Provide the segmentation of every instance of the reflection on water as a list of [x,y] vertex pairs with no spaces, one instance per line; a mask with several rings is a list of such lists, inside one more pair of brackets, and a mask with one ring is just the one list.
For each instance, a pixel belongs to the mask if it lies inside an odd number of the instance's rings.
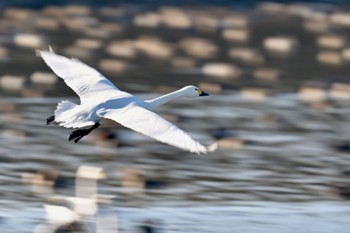
[[[47,7],[41,10],[5,9],[1,16],[0,79],[0,194],[0,223],[3,232],[49,232],[53,228],[65,232],[79,231],[122,232],[148,231],[150,227],[161,232],[346,232],[350,210],[346,204],[350,196],[349,123],[348,44],[347,39],[350,20],[337,6],[265,3],[245,11],[222,8],[161,7],[154,9],[134,5],[93,9],[87,6]],[[197,84],[212,96],[202,99],[180,99],[160,108],[158,112],[167,119],[184,129],[201,142],[217,141],[220,147],[215,153],[197,156],[157,142],[110,122],[104,124],[77,144],[66,141],[71,130],[55,126],[45,126],[46,118],[51,115],[59,101],[67,99],[76,103],[80,102],[64,83],[53,75],[40,58],[35,57],[34,48],[48,48],[49,43],[59,54],[76,57],[99,69],[123,90],[130,91],[145,100],[188,84]]]

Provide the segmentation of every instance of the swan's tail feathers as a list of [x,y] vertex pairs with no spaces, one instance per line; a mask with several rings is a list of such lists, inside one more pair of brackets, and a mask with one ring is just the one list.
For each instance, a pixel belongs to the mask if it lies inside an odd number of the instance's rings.
[[66,112],[67,111],[72,109],[77,106],[76,104],[71,102],[67,100],[63,100],[65,101],[61,101],[58,105],[55,111],[55,115],[56,117],[62,115],[62,113]]
[[50,125],[51,123],[58,124],[59,124],[65,121],[66,116],[68,111],[76,107],[77,105],[69,101],[66,100],[59,103],[55,111],[54,110],[54,115],[47,118],[46,121],[46,125]]

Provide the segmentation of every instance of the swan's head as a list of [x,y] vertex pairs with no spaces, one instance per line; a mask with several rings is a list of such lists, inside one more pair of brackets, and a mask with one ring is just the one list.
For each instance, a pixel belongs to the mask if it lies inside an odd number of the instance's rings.
[[210,95],[208,94],[200,89],[201,88],[195,87],[197,86],[189,85],[191,86],[187,86],[181,89],[181,92],[182,90],[184,96],[189,97],[196,97],[202,96],[206,96]]

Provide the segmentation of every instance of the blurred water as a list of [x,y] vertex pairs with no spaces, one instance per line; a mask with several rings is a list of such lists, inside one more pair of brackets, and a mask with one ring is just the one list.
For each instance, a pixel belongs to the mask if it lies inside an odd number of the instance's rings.
[[[246,232],[250,233],[257,232],[285,232],[283,233],[296,232],[324,233],[333,232],[348,232],[349,226],[348,220],[350,211],[349,207],[338,203],[330,202],[306,203],[288,204],[284,203],[256,202],[252,203],[238,202],[222,206],[188,207],[172,207],[128,208],[119,208],[113,213],[118,213],[118,219],[121,232],[134,232],[145,217],[149,219],[157,219],[158,229],[161,232],[222,232],[226,233],[233,232]],[[28,229],[33,228],[33,223],[24,221],[29,219],[33,220],[33,216],[39,220],[44,214],[42,210],[30,208],[32,209],[24,209],[19,212],[11,212],[7,214],[10,218],[5,220],[2,225],[4,232],[28,232]],[[18,226],[18,221],[21,221],[21,227]]]
[[[2,157],[1,184],[0,191],[2,195],[1,214],[4,226],[16,227],[4,232],[27,232],[28,227],[34,227],[44,215],[42,204],[48,194],[31,195],[29,184],[23,184],[20,178],[22,172],[41,170],[56,171],[72,178],[79,165],[96,165],[105,169],[108,179],[100,184],[99,190],[104,194],[117,195],[118,199],[114,204],[121,228],[128,232],[135,228],[135,223],[146,217],[162,222],[161,226],[165,232],[230,232],[234,231],[261,232],[329,232],[333,231],[346,232],[350,210],[343,202],[327,202],[326,200],[340,201],[337,191],[337,183],[348,183],[348,176],[343,177],[342,172],[350,165],[347,154],[336,152],[328,144],[337,141],[337,134],[348,135],[348,130],[342,129],[347,121],[332,120],[332,113],[321,113],[307,108],[295,98],[291,98],[283,95],[258,104],[247,101],[234,94],[228,93],[197,101],[197,112],[188,111],[195,100],[178,101],[160,109],[160,113],[165,114],[180,113],[185,120],[176,123],[204,142],[210,140],[209,136],[219,127],[230,129],[243,140],[247,142],[240,150],[220,148],[216,153],[204,156],[196,156],[158,143],[118,127],[100,130],[117,133],[121,146],[117,148],[112,144],[98,144],[97,132],[78,144],[66,142],[70,130],[45,126],[45,117],[49,115],[58,98],[32,99],[13,98],[1,100],[1,103],[16,103],[16,113],[23,117],[22,121],[10,124],[14,117],[2,119],[1,151]],[[126,167],[142,169],[147,179],[166,182],[166,186],[154,189],[147,189],[143,195],[135,197],[126,196],[117,172]],[[270,122],[263,124],[256,119],[272,112],[281,117],[286,116],[299,120],[290,122],[295,126],[291,128],[284,123]],[[125,208],[130,205],[139,207],[135,209]],[[229,118],[225,111],[234,112]],[[19,221],[23,224],[17,226],[13,221]],[[25,132],[24,136],[17,132]]]
[[[114,196],[113,201],[100,207],[98,212],[119,220],[120,232],[136,232],[138,226],[149,219],[162,232],[349,232],[350,161],[349,156],[350,146],[349,115],[350,111],[349,64],[347,54],[349,30],[345,16],[341,22],[333,21],[340,9],[332,5],[276,4],[263,4],[245,11],[216,7],[181,8],[161,7],[152,10],[144,5],[128,5],[111,8],[93,8],[86,6],[49,7],[36,11],[21,9],[4,9],[0,19],[1,41],[0,58],[0,220],[1,232],[30,232],[45,219],[46,214],[43,205],[52,202],[53,196],[74,197],[76,171],[84,165],[102,168],[107,178],[98,180],[97,194]],[[37,47],[47,49],[49,43],[59,54],[76,57],[99,69],[121,89],[129,91],[143,99],[149,99],[189,84],[197,84],[212,95],[206,98],[177,100],[159,108],[157,112],[205,144],[217,141],[220,148],[212,154],[197,156],[157,142],[110,122],[104,122],[103,126],[76,144],[67,140],[71,130],[55,126],[45,126],[46,118],[51,115],[59,101],[67,99],[79,104],[77,97],[62,81],[46,75],[43,80],[33,78],[33,73],[38,71],[51,72],[34,52]],[[264,44],[265,38],[275,38],[288,46],[273,51]],[[323,35],[331,36],[326,45],[318,42]],[[24,33],[39,36],[34,37],[14,38]],[[327,27],[309,26],[310,21]]]

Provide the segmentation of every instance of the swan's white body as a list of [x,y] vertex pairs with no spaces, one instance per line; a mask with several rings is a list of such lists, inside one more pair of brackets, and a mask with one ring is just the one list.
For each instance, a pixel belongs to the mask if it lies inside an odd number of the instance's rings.
[[200,96],[203,92],[198,88],[194,86],[188,86],[176,91],[152,100],[143,101],[128,93],[120,90],[106,78],[96,70],[75,59],[71,59],[55,54],[50,48],[50,51],[38,51],[38,55],[42,57],[48,66],[53,70],[55,74],[62,78],[68,86],[72,88],[80,97],[81,104],[77,105],[68,101],[63,101],[59,103],[55,112],[55,122],[61,126],[68,128],[80,128],[92,126],[103,118],[111,119],[126,127],[153,138],[161,142],[195,153],[205,153],[216,149],[216,144],[207,147],[194,140],[185,132],[156,114],[150,111],[159,106],[168,102],[173,99],[183,96],[192,97]]

